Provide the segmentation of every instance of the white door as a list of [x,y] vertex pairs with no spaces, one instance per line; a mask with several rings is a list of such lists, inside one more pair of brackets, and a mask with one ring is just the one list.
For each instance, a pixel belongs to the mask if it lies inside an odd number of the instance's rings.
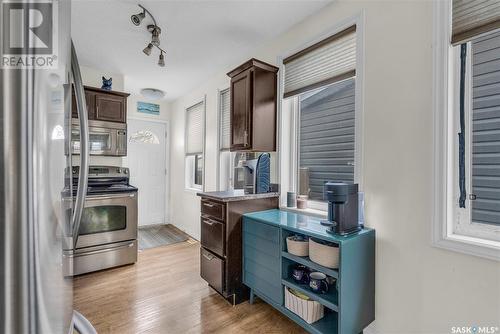
[[126,160],[126,164],[130,169],[130,184],[138,188],[138,225],[162,224],[166,224],[166,205],[167,181],[166,173],[167,137],[167,123],[142,120],[128,119],[128,151]]

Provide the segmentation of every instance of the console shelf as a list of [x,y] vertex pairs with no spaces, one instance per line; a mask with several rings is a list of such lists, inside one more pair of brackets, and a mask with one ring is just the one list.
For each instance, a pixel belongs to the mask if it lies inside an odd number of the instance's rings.
[[292,279],[288,278],[282,279],[282,284],[286,286],[296,290],[304,294],[328,308],[334,311],[338,312],[338,296],[337,291],[333,286],[332,289],[334,291],[329,291],[328,293],[322,294],[314,293],[309,289],[308,285],[295,283]]
[[[329,333],[351,334],[360,333],[374,320],[375,306],[375,230],[366,228],[349,236],[340,236],[328,234],[317,218],[281,210],[268,210],[243,214],[243,283],[251,289],[250,303],[256,295],[274,307],[309,332],[318,334]],[[301,234],[308,237],[312,237],[335,243],[339,246],[339,269],[333,269],[325,267],[313,262],[307,257],[300,257],[288,253],[286,247],[286,237],[292,234]],[[296,290],[323,305],[325,314],[323,318],[313,323],[309,324],[285,307],[283,290],[287,287]],[[291,276],[293,269],[297,264],[304,265],[312,270],[321,272],[337,280],[336,287],[332,285],[327,293],[321,294],[311,291],[308,285],[296,283]],[[253,245],[259,243],[259,252],[255,252]]]
[[294,255],[291,254],[285,251],[282,251],[282,257],[286,258],[290,260],[308,267],[317,271],[319,271],[327,275],[335,278],[338,279],[338,270],[325,267],[314,262],[309,259],[309,257],[302,257]]

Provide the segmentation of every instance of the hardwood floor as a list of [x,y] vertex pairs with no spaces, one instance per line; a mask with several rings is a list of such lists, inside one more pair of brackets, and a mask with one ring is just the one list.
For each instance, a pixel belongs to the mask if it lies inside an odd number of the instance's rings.
[[305,333],[300,327],[259,299],[252,306],[246,302],[233,307],[209,287],[199,276],[199,243],[191,240],[182,243],[141,251],[136,264],[80,276],[74,279],[74,307],[90,320],[100,334],[109,333],[261,333]]

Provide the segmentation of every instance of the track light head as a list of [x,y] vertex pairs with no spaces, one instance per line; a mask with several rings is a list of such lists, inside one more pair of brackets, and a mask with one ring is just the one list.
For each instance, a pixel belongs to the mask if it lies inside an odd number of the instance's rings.
[[145,53],[148,57],[151,53],[153,48],[153,44],[151,43],[150,43],[143,49],[144,55]]
[[148,29],[152,35],[151,43],[156,46],[159,46],[160,44],[160,40],[159,38],[161,33],[161,29],[158,26],[150,25],[149,24]]
[[166,66],[165,65],[165,62],[163,52],[162,50],[159,56],[158,65],[162,67]]
[[131,16],[131,20],[134,25],[139,26],[144,18],[145,18],[145,12],[143,9],[143,12],[136,14],[135,14]]

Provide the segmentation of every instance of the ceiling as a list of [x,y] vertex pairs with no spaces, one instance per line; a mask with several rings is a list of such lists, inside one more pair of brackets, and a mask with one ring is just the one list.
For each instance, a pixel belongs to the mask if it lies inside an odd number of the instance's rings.
[[127,90],[138,93],[141,88],[151,87],[166,91],[166,100],[174,100],[200,84],[211,76],[221,72],[230,70],[232,65],[249,56],[256,48],[287,30],[291,27],[328,4],[329,0],[238,1],[140,1],[152,13],[162,29],[160,46],[166,50],[166,65],[163,69],[157,65],[159,51],[155,50],[149,57],[141,52],[150,39],[150,35],[146,30],[146,25],[151,22],[149,18],[144,19],[140,26],[135,26],[131,23],[130,16],[140,11],[136,1],[124,0],[93,1],[85,0],[73,0],[72,5],[72,34],[81,64],[103,71],[126,75]]

